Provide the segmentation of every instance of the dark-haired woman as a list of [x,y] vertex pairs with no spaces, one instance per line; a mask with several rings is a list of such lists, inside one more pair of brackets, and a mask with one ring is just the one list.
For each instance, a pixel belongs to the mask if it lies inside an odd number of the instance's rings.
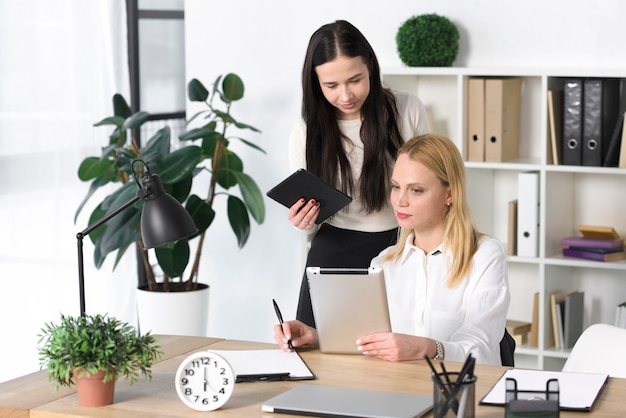
[[[310,38],[302,71],[302,120],[293,129],[290,137],[289,154],[291,170],[304,168],[351,196],[353,200],[349,205],[319,226],[315,224],[319,211],[318,201],[301,199],[290,208],[287,218],[295,227],[313,234],[306,265],[324,267],[367,267],[374,256],[397,240],[398,224],[388,200],[388,181],[398,149],[410,138],[429,132],[429,125],[423,104],[415,95],[383,87],[378,62],[372,47],[359,30],[347,21],[341,20],[321,26]],[[296,318],[310,326],[315,327],[307,280],[303,275]]]

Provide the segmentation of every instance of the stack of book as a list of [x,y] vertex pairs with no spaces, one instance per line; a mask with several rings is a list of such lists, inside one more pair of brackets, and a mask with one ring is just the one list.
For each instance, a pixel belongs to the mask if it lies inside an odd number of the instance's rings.
[[626,252],[624,248],[624,242],[622,238],[606,238],[578,236],[573,236],[562,239],[563,251],[564,256],[600,261],[613,261],[626,259]]

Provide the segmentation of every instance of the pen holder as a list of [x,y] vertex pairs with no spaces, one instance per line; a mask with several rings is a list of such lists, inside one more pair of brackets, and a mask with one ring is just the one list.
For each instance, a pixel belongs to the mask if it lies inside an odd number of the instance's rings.
[[474,418],[475,414],[475,384],[477,377],[466,378],[463,382],[456,383],[459,373],[452,372],[450,373],[439,373],[433,376],[434,393],[433,406],[433,414],[434,418]]

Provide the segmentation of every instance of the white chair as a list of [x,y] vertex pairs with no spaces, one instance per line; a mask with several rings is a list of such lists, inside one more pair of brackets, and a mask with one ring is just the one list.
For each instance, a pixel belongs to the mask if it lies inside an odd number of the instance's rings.
[[594,324],[585,329],[575,344],[561,371],[568,372],[607,373],[609,376],[616,377],[626,378],[626,329],[606,324]]

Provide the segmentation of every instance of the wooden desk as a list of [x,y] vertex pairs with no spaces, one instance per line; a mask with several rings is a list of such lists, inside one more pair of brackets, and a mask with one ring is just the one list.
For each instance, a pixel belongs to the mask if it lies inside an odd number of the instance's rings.
[[[45,371],[35,373],[0,384],[0,417],[25,417],[42,418],[79,417],[190,417],[198,416],[235,417],[256,417],[275,418],[286,415],[264,413],[259,409],[262,402],[299,384],[299,382],[274,382],[238,383],[228,403],[218,411],[203,413],[192,410],[183,405],[176,395],[173,382],[175,373],[180,363],[187,354],[205,349],[248,349],[275,348],[274,344],[268,344],[198,337],[158,336],[165,354],[162,360],[153,366],[153,382],[141,379],[131,387],[127,381],[122,380],[117,383],[114,404],[99,408],[81,407],[74,389],[63,389],[58,392],[53,392]],[[429,368],[425,361],[393,363],[358,355],[332,355],[313,350],[301,352],[302,357],[318,379],[306,383],[413,393],[432,394],[432,385]],[[626,379],[612,379],[601,393],[591,413],[561,412],[562,418],[573,417],[622,417],[626,408]],[[475,371],[478,378],[476,389],[476,403],[485,395],[504,371],[504,367],[477,365]],[[504,408],[489,406],[476,406],[476,417],[504,417]],[[460,364],[449,363],[447,368],[453,372]]]

